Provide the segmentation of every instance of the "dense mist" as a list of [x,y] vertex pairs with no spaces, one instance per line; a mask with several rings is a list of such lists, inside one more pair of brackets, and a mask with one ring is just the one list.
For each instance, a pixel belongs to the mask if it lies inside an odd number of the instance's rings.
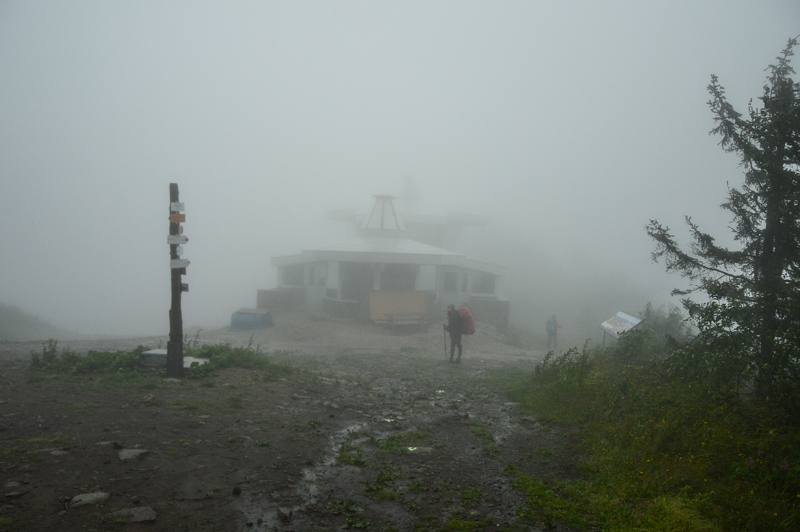
[[715,72],[737,109],[762,90],[766,66],[800,29],[800,4],[790,0],[653,4],[617,0],[608,2],[235,2],[2,2],[0,14],[0,301],[64,328],[87,334],[163,334],[168,330],[169,286],[168,211],[170,182],[178,183],[185,204],[189,293],[182,298],[186,326],[222,327],[237,308],[255,306],[256,290],[276,286],[270,259],[347,236],[351,227],[325,218],[329,209],[369,210],[373,194],[401,194],[410,175],[420,196],[415,212],[432,215],[465,212],[488,218],[490,224],[465,231],[460,246],[469,256],[509,267],[501,289],[511,301],[512,321],[543,330],[545,317],[557,312],[567,337],[575,342],[619,310],[636,315],[647,302],[674,303],[668,292],[681,282],[650,261],[652,246],[643,228],[652,217],[674,227],[684,241],[683,216],[688,214],[706,230],[725,239],[728,220],[720,209],[728,186],[742,180],[736,157],[724,153],[708,133],[713,126],[706,87]]

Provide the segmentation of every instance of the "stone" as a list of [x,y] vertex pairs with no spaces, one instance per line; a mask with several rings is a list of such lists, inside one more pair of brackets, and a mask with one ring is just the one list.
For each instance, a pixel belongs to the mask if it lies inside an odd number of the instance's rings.
[[278,507],[277,509],[277,513],[279,517],[283,520],[287,521],[291,519],[292,514],[292,510],[290,508],[282,507]]
[[147,453],[148,451],[144,449],[123,449],[119,451],[119,457],[121,461],[128,461],[133,460],[138,458],[142,455]]
[[116,519],[123,519],[131,523],[152,522],[156,521],[157,514],[151,507],[147,506],[141,507],[134,507],[121,510],[112,513],[111,516]]
[[69,504],[70,509],[71,508],[101,503],[109,499],[110,494],[103,492],[90,493],[80,494],[72,498]]

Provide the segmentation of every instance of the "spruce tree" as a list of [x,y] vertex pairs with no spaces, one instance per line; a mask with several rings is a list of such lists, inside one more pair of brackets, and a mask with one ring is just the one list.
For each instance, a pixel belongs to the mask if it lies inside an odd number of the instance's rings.
[[700,303],[686,297],[684,304],[698,328],[698,351],[708,372],[722,381],[742,385],[752,384],[755,392],[764,398],[778,403],[796,418],[800,418],[800,84],[792,80],[791,58],[798,41],[791,38],[775,63],[767,68],[768,76],[757,106],[751,101],[744,116],[729,103],[717,77],[713,75],[708,89],[711,96],[709,103],[716,125],[710,133],[721,136],[720,146],[726,151],[738,154],[744,172],[744,183],[738,188],[729,186],[727,201],[720,206],[732,214],[731,228],[737,249],[717,245],[714,237],[702,231],[690,218],[685,217],[693,239],[687,251],[680,247],[669,228],[652,219],[645,229],[656,242],[653,260],[664,259],[667,271],[677,272],[690,280],[690,289],[672,292],[687,296],[695,291],[707,295]]

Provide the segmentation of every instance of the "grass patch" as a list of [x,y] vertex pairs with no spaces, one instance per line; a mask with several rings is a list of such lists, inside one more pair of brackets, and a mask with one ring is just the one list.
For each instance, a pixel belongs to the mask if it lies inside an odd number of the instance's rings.
[[[687,370],[689,351],[654,345],[645,333],[633,334],[610,349],[572,349],[557,358],[548,357],[532,376],[524,377],[512,385],[512,396],[541,419],[564,423],[578,423],[582,428],[585,481],[548,486],[537,480],[519,475],[514,485],[529,496],[521,515],[547,524],[547,520],[570,522],[581,515],[572,505],[582,505],[604,530],[759,531],[796,530],[800,525],[800,433],[761,400],[732,393],[729,386],[714,386]],[[575,520],[574,527],[586,526]],[[542,449],[534,452],[546,457]]]
[[[141,354],[150,348],[143,346],[124,352],[97,352],[91,351],[84,355],[66,348],[59,352],[57,340],[51,339],[42,344],[41,353],[32,352],[28,378],[28,383],[34,383],[57,379],[62,375],[83,376],[90,376],[92,381],[105,386],[136,386],[146,389],[157,388],[167,373],[163,367],[154,368],[143,364]],[[206,364],[193,366],[185,369],[185,377],[192,379],[199,379],[214,375],[221,369],[235,367],[257,370],[259,380],[266,381],[278,380],[295,372],[294,368],[288,365],[275,362],[265,353],[256,348],[235,348],[228,345],[209,345],[200,347],[185,346],[184,355],[208,359]],[[199,385],[205,387],[214,387],[214,382],[204,381]]]
[[412,479],[408,487],[408,491],[412,493],[420,492],[429,490],[428,486],[424,485],[420,481],[416,479]]
[[395,492],[392,490],[384,488],[381,488],[374,493],[376,500],[381,501],[391,501],[395,500],[397,496]]
[[62,436],[58,435],[51,438],[37,437],[25,439],[21,439],[11,442],[9,446],[5,446],[0,450],[0,454],[5,456],[17,453],[34,453],[31,457],[35,456],[35,451],[39,451],[42,447],[46,449],[56,445],[63,445],[69,441]]
[[394,490],[390,489],[393,485],[395,480],[402,477],[392,466],[385,466],[378,471],[375,482],[371,484],[369,483],[365,484],[365,491],[373,494],[378,501],[386,501],[395,500],[397,496]]
[[235,367],[256,370],[260,371],[260,380],[273,381],[291,375],[295,371],[291,366],[272,361],[270,357],[259,348],[253,349],[249,347],[232,347],[225,343],[185,349],[185,355],[209,360],[206,364],[193,366],[186,371],[188,378],[201,378],[212,375],[225,368]]
[[548,529],[554,529],[558,521],[580,530],[585,529],[589,523],[582,515],[582,505],[577,501],[571,499],[563,492],[559,492],[551,486],[535,478],[520,474],[513,483],[512,486],[526,495],[525,506],[516,510],[518,518],[533,524],[541,524]]
[[336,465],[351,465],[359,467],[363,467],[367,465],[367,461],[362,458],[363,454],[363,450],[358,447],[350,445],[342,445],[336,457]]
[[333,515],[346,514],[351,514],[362,513],[364,510],[354,501],[347,499],[341,499],[335,503],[331,503],[328,505],[328,509]]
[[494,442],[494,437],[491,431],[485,427],[481,425],[477,425],[470,428],[474,435],[480,439],[490,443]]
[[124,384],[145,387],[155,379],[163,376],[163,369],[156,370],[143,366],[140,354],[149,348],[140,346],[133,350],[124,352],[100,352],[90,351],[84,356],[67,348],[58,353],[58,341],[53,338],[43,343],[41,353],[32,352],[29,368],[29,382],[35,382],[57,378],[64,374],[75,376],[90,376],[97,379],[98,383],[109,386]]
[[370,529],[374,524],[362,518],[350,516],[346,518],[345,525],[346,529]]
[[483,495],[482,491],[478,488],[469,488],[461,490],[459,497],[462,503],[466,505],[473,505],[479,503]]

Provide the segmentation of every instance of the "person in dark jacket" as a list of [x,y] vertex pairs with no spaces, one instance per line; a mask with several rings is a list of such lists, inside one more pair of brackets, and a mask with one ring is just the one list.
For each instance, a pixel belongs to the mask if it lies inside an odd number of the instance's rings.
[[563,326],[558,322],[556,315],[554,313],[547,321],[546,325],[546,329],[548,336],[547,348],[550,349],[557,350],[557,337],[558,329]]
[[460,316],[452,304],[447,306],[447,312],[448,324],[443,326],[449,334],[451,339],[450,354],[449,362],[454,362],[454,357],[456,346],[458,349],[458,356],[455,362],[460,364],[463,349],[462,346],[462,335],[464,331],[464,326]]

